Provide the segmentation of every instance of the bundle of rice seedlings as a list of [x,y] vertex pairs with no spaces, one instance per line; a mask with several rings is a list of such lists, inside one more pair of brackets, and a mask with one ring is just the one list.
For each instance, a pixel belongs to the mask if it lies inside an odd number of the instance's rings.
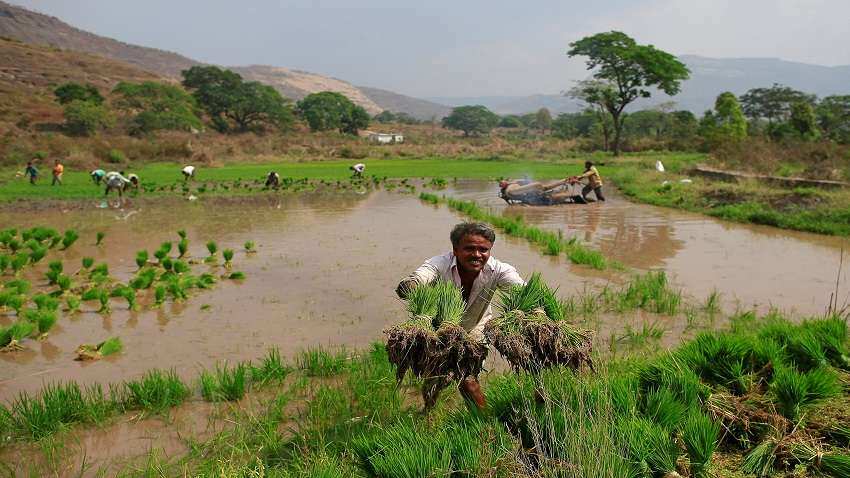
[[155,269],[146,269],[139,272],[129,283],[130,287],[137,290],[147,289],[151,287],[156,278],[157,273]]
[[36,324],[23,318],[18,320],[10,326],[0,330],[0,351],[7,352],[21,350],[20,342],[26,338],[32,336],[36,329]]
[[105,233],[103,232],[97,232],[96,235],[96,241],[95,245],[98,246],[102,245],[102,243],[105,237]]
[[101,263],[91,269],[89,273],[89,278],[96,281],[98,277],[102,280],[104,279],[108,279],[109,273],[108,265],[105,263]]
[[7,268],[8,268],[11,263],[11,256],[7,254],[4,254],[0,253],[0,274],[3,274]]
[[178,236],[182,239],[187,239],[187,232],[184,230],[178,230],[177,232]]
[[59,286],[60,290],[63,294],[68,292],[72,287],[72,282],[71,277],[61,273],[57,279],[57,285]]
[[90,257],[83,257],[81,261],[82,269],[86,270],[90,269],[93,265],[94,263],[94,259]]
[[118,285],[110,292],[110,297],[119,297],[123,298],[127,301],[129,310],[134,311],[138,309],[138,305],[136,301],[136,293],[134,288],[127,286],[122,285]]
[[620,419],[616,425],[620,436],[623,441],[626,452],[626,457],[631,464],[636,476],[680,476],[675,474],[676,464],[679,454],[679,448],[672,439],[668,431],[656,424],[644,418],[638,417]]
[[255,245],[254,241],[249,240],[244,243],[244,248],[247,253],[254,253],[256,252]]
[[57,321],[57,316],[54,311],[44,310],[38,310],[34,316],[34,321],[37,327],[40,339],[46,337],[48,332]]
[[743,446],[748,446],[753,438],[760,437],[769,431],[790,429],[791,425],[783,416],[774,412],[769,404],[755,403],[751,400],[723,392],[718,392],[709,396],[705,403],[705,408],[710,416],[722,425],[724,433],[720,440],[727,441],[731,439]]
[[96,345],[88,344],[81,345],[76,349],[77,356],[74,360],[85,361],[98,360],[102,358],[119,352],[123,349],[123,345],[119,337],[112,337]]
[[39,310],[55,311],[58,310],[59,304],[59,300],[55,298],[45,294],[37,294],[32,298],[38,309]]
[[232,265],[232,260],[234,256],[234,251],[231,249],[224,249],[223,252],[223,257],[225,261],[225,267],[230,268]]
[[181,260],[177,259],[173,261],[172,270],[177,274],[184,274],[190,272],[190,268],[188,264]]
[[73,313],[78,311],[81,303],[80,297],[72,294],[66,295],[66,304],[68,313]]
[[779,441],[773,437],[769,437],[755,447],[745,456],[742,464],[741,471],[752,474],[760,478],[769,476],[773,471],[776,461],[776,453],[779,447]]
[[98,312],[101,313],[110,313],[109,302],[109,294],[103,289],[98,287],[94,287],[85,291],[81,296],[82,300],[87,301],[94,300],[98,300],[101,306]]
[[27,265],[30,259],[30,255],[24,252],[19,252],[12,258],[11,262],[11,266],[14,273],[17,274]]
[[141,269],[147,264],[149,257],[147,250],[140,250],[136,252],[135,262],[139,269]]
[[209,261],[214,261],[218,250],[218,247],[216,242],[211,240],[206,243],[206,247],[210,255],[209,256],[206,260]]
[[850,477],[850,454],[831,452],[826,452],[815,442],[811,440],[804,440],[800,439],[794,441],[789,444],[783,444],[783,447],[787,449],[787,454],[791,460],[802,463],[828,477],[839,478],[843,478]]
[[824,399],[836,396],[841,394],[841,386],[834,372],[826,368],[819,368],[806,372],[799,372],[789,367],[782,367],[776,371],[774,378],[770,385],[770,393],[780,413],[794,423],[798,422],[802,416],[802,412],[812,405]]
[[720,429],[719,425],[708,417],[696,410],[692,410],[682,426],[682,439],[686,448],[690,463],[691,476],[695,478],[703,478],[708,476],[708,470],[714,451],[717,447]]
[[183,236],[179,242],[178,241],[178,246],[179,258],[182,258],[187,254],[189,245],[188,239],[184,238]]
[[32,249],[32,250],[29,256],[30,263],[34,264],[39,262],[46,256],[47,252],[47,248],[38,246]]
[[575,328],[565,321],[563,304],[556,298],[555,293],[542,280],[539,274],[533,274],[526,285],[513,287],[500,295],[500,315],[487,323],[484,330],[485,336],[506,359],[516,371],[523,370],[536,373],[545,368],[562,365],[576,370],[586,363],[593,370],[592,356],[592,332]]
[[17,294],[27,294],[31,288],[31,283],[24,279],[15,279],[10,281],[9,281],[4,284],[4,291],[11,292]]
[[48,263],[48,270],[45,274],[45,276],[48,280],[49,285],[53,285],[56,284],[59,276],[63,271],[63,265],[61,261],[55,260]]
[[679,429],[688,411],[687,406],[678,400],[670,390],[664,389],[659,389],[648,392],[644,398],[643,407],[643,414],[654,422],[660,425],[671,432]]
[[237,271],[231,273],[225,276],[229,279],[236,280],[244,280],[247,276],[243,273],[245,272]]
[[154,253],[154,257],[156,257],[159,262],[162,263],[165,258],[167,258],[168,255],[170,251],[170,242],[169,244],[168,242],[169,246],[167,249],[161,246],[161,247],[157,249]]
[[62,244],[62,251],[67,249],[76,242],[80,235],[74,229],[70,229],[65,231],[64,235],[61,240]]
[[166,287],[162,285],[158,285],[155,289],[155,307],[161,306],[164,302],[166,297]]
[[397,367],[396,376],[399,383],[409,369],[416,377],[427,379],[423,388],[423,396],[427,408],[433,405],[440,390],[455,380],[462,380],[468,377],[476,377],[480,374],[487,351],[487,346],[473,338],[460,324],[465,311],[465,305],[460,290],[451,282],[439,281],[433,284],[421,285],[413,289],[407,297],[407,310],[410,320],[384,330],[389,361]]
[[5,306],[13,310],[18,314],[20,314],[21,310],[27,302],[27,296],[20,294],[11,294],[4,297]]

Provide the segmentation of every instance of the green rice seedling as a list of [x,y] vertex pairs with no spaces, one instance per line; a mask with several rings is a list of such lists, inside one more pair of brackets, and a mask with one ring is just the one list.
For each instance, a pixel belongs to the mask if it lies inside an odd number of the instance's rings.
[[712,315],[718,313],[720,310],[721,294],[715,289],[708,294],[703,305],[703,310],[708,314]]
[[58,310],[59,304],[59,300],[46,294],[35,294],[32,299],[35,304],[39,310],[55,311]]
[[14,238],[13,238],[6,243],[8,247],[12,253],[16,253],[24,246],[21,242]]
[[66,305],[68,313],[74,313],[79,311],[80,303],[81,305],[81,300],[79,296],[71,294],[66,296]]
[[95,300],[99,301],[100,305],[99,313],[107,314],[111,312],[109,305],[109,293],[105,290],[99,287],[95,287],[85,291],[81,296],[82,300],[87,301]]
[[177,232],[178,236],[182,239],[187,239],[187,232],[184,230],[178,230]]
[[225,266],[229,268],[232,264],[232,260],[234,256],[234,251],[231,249],[224,249],[222,253],[225,261]]
[[93,277],[98,276],[109,277],[109,272],[108,265],[105,263],[101,263],[91,268],[89,275],[90,278],[95,278]]
[[11,294],[5,297],[5,306],[13,310],[19,315],[24,306],[27,302],[27,296],[20,294]]
[[137,290],[149,289],[155,281],[157,273],[155,269],[146,269],[139,272],[129,283],[130,287]]
[[741,467],[741,471],[752,474],[760,478],[770,476],[774,468],[776,460],[776,453],[780,443],[775,439],[771,437],[766,439],[755,447],[745,456]]
[[218,247],[216,242],[211,240],[206,243],[206,247],[210,255],[210,257],[214,257],[218,251]]
[[168,292],[171,296],[174,301],[180,302],[188,298],[188,296],[185,285],[186,284],[181,281],[176,277],[171,278],[166,285]]
[[167,288],[163,285],[158,285],[155,289],[155,306],[160,306],[164,303],[166,296]]
[[805,332],[809,333],[816,337],[823,351],[831,364],[835,366],[846,370],[850,370],[850,353],[847,348],[848,344],[848,324],[845,319],[837,315],[834,315],[820,320],[804,321],[801,325],[801,329]]
[[11,263],[11,267],[13,271],[16,275],[29,263],[30,258],[29,254],[23,252],[19,252],[12,257]]
[[65,231],[64,235],[61,240],[62,244],[62,250],[66,250],[74,244],[78,240],[79,234],[74,229],[70,229]]
[[447,476],[451,470],[451,451],[443,445],[445,438],[439,433],[425,432],[411,420],[402,420],[392,426],[384,427],[375,427],[352,441],[353,451],[372,475],[390,478],[440,476]]
[[185,257],[188,252],[189,242],[187,241],[189,240],[184,237],[182,237],[180,241],[178,243],[178,248],[179,256],[177,257],[181,258]]
[[319,348],[309,348],[300,352],[296,362],[298,368],[303,371],[306,376],[313,377],[325,377],[337,375],[341,373],[345,370],[348,359],[347,353],[344,348],[336,351],[329,351]]
[[48,280],[49,285],[53,285],[57,283],[58,276],[63,272],[63,266],[62,261],[55,260],[48,263],[48,270],[45,275]]
[[173,261],[172,270],[177,274],[184,274],[190,272],[191,270],[188,264],[181,260],[178,259]]
[[547,237],[545,244],[544,254],[551,256],[558,256],[562,253],[564,249],[564,245],[561,239],[554,237]]
[[841,394],[841,388],[836,375],[830,370],[826,368],[820,368],[801,373],[789,367],[781,367],[775,373],[769,388],[772,398],[776,404],[779,412],[794,423],[800,420],[805,409],[820,401]]
[[127,301],[128,305],[128,309],[132,311],[138,310],[138,305],[136,301],[136,292],[134,288],[128,286],[120,285],[114,288],[110,293],[110,297],[118,297],[123,298]]
[[818,337],[811,331],[803,329],[795,329],[795,333],[786,337],[785,346],[783,352],[793,363],[800,370],[805,371],[820,367],[828,364],[827,356]]
[[105,237],[105,233],[103,232],[98,231],[96,234],[96,241],[95,245],[98,246],[102,245],[103,241]]
[[500,464],[504,463],[512,452],[513,446],[512,437],[502,425],[497,421],[464,414],[453,420],[445,430],[445,436],[447,437],[452,459],[452,470],[458,470],[461,476],[472,477],[485,476],[493,471],[498,469]]
[[161,247],[155,251],[154,255],[161,264],[167,257],[169,253],[170,252],[166,249],[162,247]]
[[626,445],[627,458],[639,475],[648,473],[654,476],[662,476],[675,470],[679,452],[678,448],[671,438],[668,431],[662,427],[640,417],[622,419],[616,424],[620,434]]
[[203,273],[198,278],[198,287],[204,289],[208,289],[212,287],[216,283],[217,279],[213,274],[207,273]]
[[67,275],[60,274],[57,280],[57,285],[59,286],[60,290],[63,294],[68,292],[73,286],[71,277]]
[[155,413],[163,412],[167,409],[181,404],[190,394],[190,388],[179,379],[174,369],[166,372],[156,369],[148,372],[140,379],[124,383],[121,401],[123,407],[128,410],[142,410]]
[[16,350],[20,349],[19,343],[25,339],[32,336],[36,330],[36,324],[28,320],[22,318],[15,322],[0,333],[0,347],[6,348],[6,350]]
[[247,253],[252,253],[256,252],[255,245],[254,241],[249,240],[244,243],[244,248]]
[[203,371],[200,378],[202,395],[206,401],[233,401],[241,399],[244,395],[246,390],[246,379],[247,367],[241,363],[231,368],[226,363],[222,366],[217,365],[215,373]]
[[48,384],[35,398],[22,392],[11,405],[10,410],[13,418],[13,427],[20,434],[32,440],[40,440],[49,436],[71,424],[82,421],[85,417],[86,403],[82,391],[76,383],[71,382],[66,384]]
[[43,247],[36,247],[30,252],[29,257],[30,263],[35,264],[42,260],[46,256],[47,252],[47,248]]
[[818,471],[825,476],[836,478],[842,478],[850,476],[850,454],[830,452],[825,452],[812,442],[800,440],[790,445],[790,455],[792,459]]
[[0,253],[0,275],[4,274],[6,269],[9,268],[12,259],[10,255],[6,254]]
[[147,264],[149,257],[147,250],[140,250],[136,252],[135,262],[138,268],[141,269]]
[[676,315],[681,301],[681,291],[675,291],[669,288],[666,274],[662,271],[636,276],[621,294],[619,303],[617,307],[621,311],[639,308],[660,314]]
[[90,269],[93,265],[94,263],[94,259],[90,257],[83,257],[81,261],[82,267],[82,269],[86,270]]
[[691,369],[687,363],[673,354],[662,356],[639,368],[637,374],[638,383],[641,391],[648,394],[653,391],[664,390],[669,391],[679,401],[689,407],[699,406],[707,400],[712,390],[700,381],[700,377]]
[[648,392],[644,399],[643,408],[643,412],[646,417],[671,432],[679,429],[686,415],[688,410],[687,406],[678,400],[670,390],[664,389],[658,389]]
[[682,438],[689,458],[691,475],[695,478],[703,478],[709,476],[708,471],[713,455],[718,443],[720,430],[720,425],[698,411],[692,410],[685,421],[682,428]]
[[429,203],[433,205],[436,205],[440,203],[440,199],[437,195],[429,193],[422,192],[419,196],[419,199],[425,202]]
[[710,333],[706,332],[698,335],[694,340],[679,348],[676,355],[682,360],[708,383],[722,386],[739,395],[745,393],[751,385],[751,378],[746,364],[750,363],[753,352],[753,341],[749,338],[738,335],[721,333]]
[[31,283],[24,279],[14,279],[9,281],[4,284],[4,290],[10,292],[18,294],[27,294],[31,289]]
[[251,366],[251,380],[256,383],[265,384],[274,381],[281,381],[292,372],[292,368],[287,365],[285,365],[281,357],[279,349],[275,348],[270,348],[259,366]]
[[246,276],[243,272],[239,271],[234,271],[236,272],[231,272],[227,277],[228,279],[237,280],[243,280],[247,277]]
[[46,310],[42,310],[37,312],[36,319],[36,323],[39,334],[42,337],[44,337],[57,321],[57,314],[53,311]]
[[165,258],[161,260],[161,265],[165,271],[170,272],[171,272],[173,268],[174,262],[170,257],[165,257]]

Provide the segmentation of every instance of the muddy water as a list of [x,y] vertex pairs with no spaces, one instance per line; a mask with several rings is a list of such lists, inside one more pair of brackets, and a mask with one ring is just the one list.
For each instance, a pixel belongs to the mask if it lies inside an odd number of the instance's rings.
[[[131,205],[123,210],[88,208],[21,213],[0,210],[0,224],[22,227],[43,224],[62,230],[74,226],[82,237],[68,252],[52,251],[45,261],[64,258],[66,271],[74,271],[84,255],[108,263],[111,274],[126,280],[136,270],[134,259],[137,249],[155,250],[162,241],[177,239],[176,230],[185,229],[191,242],[190,256],[206,256],[205,241],[216,240],[220,249],[235,248],[234,270],[244,271],[248,278],[242,283],[223,280],[212,290],[198,292],[183,304],[170,304],[161,309],[129,313],[123,300],[113,300],[111,315],[101,316],[90,303],[77,315],[61,318],[45,341],[26,341],[26,351],[0,354],[0,402],[13,398],[20,391],[35,391],[48,381],[67,380],[107,383],[135,377],[152,368],[175,368],[183,377],[194,378],[201,367],[212,367],[218,360],[244,360],[260,358],[270,346],[278,346],[286,356],[311,345],[363,346],[382,337],[381,329],[403,317],[403,310],[393,291],[399,280],[429,257],[449,250],[448,231],[459,218],[445,208],[427,206],[411,195],[379,191],[364,194],[283,196],[245,199],[206,199],[191,203],[177,200]],[[536,270],[567,292],[610,279],[606,275],[573,266],[564,260],[543,257],[523,241],[498,238],[493,254],[514,264],[524,275]],[[124,342],[124,352],[92,364],[73,361],[75,349],[82,343],[95,343],[116,335]],[[241,252],[244,241],[255,240],[259,253],[249,255]],[[96,231],[106,232],[104,245],[96,248],[93,244]],[[0,323],[8,324],[14,317],[0,313]]]
[[447,190],[446,194],[475,201],[494,210],[523,217],[527,222],[551,229],[561,229],[569,236],[576,236],[600,249],[606,256],[614,258],[635,269],[665,269],[685,291],[697,297],[704,297],[715,289],[722,292],[726,306],[759,306],[763,309],[772,306],[802,314],[823,313],[835,288],[841,248],[845,249],[839,305],[850,298],[850,287],[846,279],[850,273],[850,240],[785,230],[764,226],[735,224],[676,210],[637,204],[628,201],[611,188],[606,188],[606,202],[587,205],[566,205],[545,207],[507,206],[497,195],[497,184],[478,181],[460,181]]

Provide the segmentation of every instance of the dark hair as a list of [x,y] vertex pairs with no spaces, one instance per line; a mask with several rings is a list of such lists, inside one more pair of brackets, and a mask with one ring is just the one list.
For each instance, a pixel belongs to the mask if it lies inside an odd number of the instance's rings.
[[589,167],[587,168],[594,166],[594,163],[590,161],[586,161],[585,163],[585,167]]
[[488,240],[489,242],[494,243],[496,238],[495,232],[489,225],[478,222],[466,222],[455,225],[450,234],[450,238],[453,246],[458,246],[463,238],[468,235],[475,235],[480,236]]

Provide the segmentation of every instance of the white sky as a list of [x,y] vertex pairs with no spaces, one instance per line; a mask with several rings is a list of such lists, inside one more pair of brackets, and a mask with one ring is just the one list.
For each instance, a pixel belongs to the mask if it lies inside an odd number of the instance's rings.
[[558,92],[569,88],[574,80],[586,77],[583,60],[566,58],[569,43],[588,34],[616,29],[675,54],[694,54],[712,57],[769,57],[825,65],[850,64],[850,0],[578,0],[511,2],[500,0],[423,1],[385,0],[319,0],[315,1],[257,0],[229,1],[221,0],[9,0],[19,5],[55,16],[79,28],[130,43],[174,51],[202,61],[225,65],[269,64],[305,70],[340,78],[361,86],[373,86],[419,97],[446,96],[522,95]]

